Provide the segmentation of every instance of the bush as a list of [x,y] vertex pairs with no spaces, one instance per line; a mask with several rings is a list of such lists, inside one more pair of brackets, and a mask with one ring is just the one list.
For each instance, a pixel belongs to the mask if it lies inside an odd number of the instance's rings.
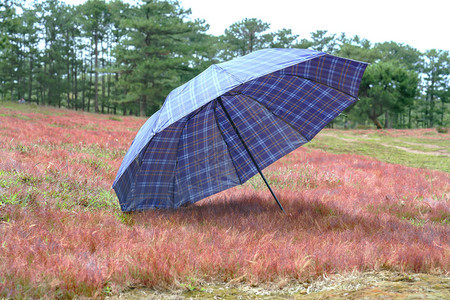
[[114,116],[110,116],[109,119],[110,120],[118,121],[122,121],[122,119],[118,117]]
[[359,124],[355,126],[355,129],[373,129],[374,127],[370,125],[360,124]]
[[444,134],[448,133],[448,128],[444,127],[437,127],[436,130],[438,133],[444,133]]

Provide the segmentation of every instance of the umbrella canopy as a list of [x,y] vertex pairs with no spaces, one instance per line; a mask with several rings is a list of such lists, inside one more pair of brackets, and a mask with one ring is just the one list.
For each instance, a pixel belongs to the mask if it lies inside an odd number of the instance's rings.
[[138,132],[122,163],[113,185],[123,211],[143,210],[153,208],[176,208],[182,205],[195,202],[214,194],[245,182],[258,172],[258,167],[264,168],[310,140],[334,118],[356,101],[361,78],[368,64],[305,49],[264,49],[227,62],[211,66],[192,80],[172,91],[166,99],[161,109],[151,116]]

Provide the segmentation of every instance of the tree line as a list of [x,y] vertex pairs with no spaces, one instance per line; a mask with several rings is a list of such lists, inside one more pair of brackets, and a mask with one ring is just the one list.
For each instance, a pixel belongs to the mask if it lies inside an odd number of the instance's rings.
[[448,125],[449,87],[449,50],[432,49],[422,52],[410,46],[394,42],[372,43],[364,38],[320,30],[311,33],[309,38],[301,38],[290,29],[271,31],[269,23],[253,18],[246,18],[229,26],[221,36],[207,35],[208,25],[204,20],[191,18],[191,11],[182,7],[177,1],[146,0],[134,4],[126,3],[121,0],[89,0],[82,4],[71,6],[57,0],[14,1],[4,0],[0,5],[0,99],[16,101],[23,98],[28,102],[94,112],[147,116],[159,109],[170,91],[198,74],[212,64],[228,60],[264,48],[307,48],[370,63],[361,83],[360,101],[341,115],[336,121],[345,124],[374,124],[378,128],[406,128],[444,126]]

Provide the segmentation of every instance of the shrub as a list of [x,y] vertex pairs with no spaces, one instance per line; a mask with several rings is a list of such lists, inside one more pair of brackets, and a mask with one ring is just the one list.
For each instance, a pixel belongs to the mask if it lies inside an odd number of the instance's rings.
[[436,130],[438,133],[442,133],[444,134],[448,133],[448,128],[444,127],[437,127]]

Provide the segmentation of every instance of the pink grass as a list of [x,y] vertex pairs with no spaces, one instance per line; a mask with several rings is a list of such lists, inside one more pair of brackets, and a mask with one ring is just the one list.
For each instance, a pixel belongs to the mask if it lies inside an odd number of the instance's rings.
[[[18,199],[16,204],[9,203],[0,207],[0,297],[64,298],[77,296],[102,297],[109,290],[115,293],[130,286],[169,288],[194,280],[205,282],[239,282],[254,284],[291,280],[307,280],[325,274],[387,269],[410,272],[446,273],[449,269],[450,230],[449,177],[447,173],[384,163],[371,158],[355,155],[336,155],[317,150],[300,148],[264,170],[288,213],[282,214],[257,177],[243,186],[226,191],[199,202],[194,206],[176,211],[150,211],[132,214],[121,214],[117,207],[106,202],[105,206],[92,206],[92,202],[102,204],[101,195],[112,193],[109,189],[122,158],[143,119],[127,118],[117,122],[106,117],[58,110],[59,115],[26,114],[31,120],[1,116],[0,145],[0,197]],[[400,134],[415,134],[416,131],[405,131]]]

